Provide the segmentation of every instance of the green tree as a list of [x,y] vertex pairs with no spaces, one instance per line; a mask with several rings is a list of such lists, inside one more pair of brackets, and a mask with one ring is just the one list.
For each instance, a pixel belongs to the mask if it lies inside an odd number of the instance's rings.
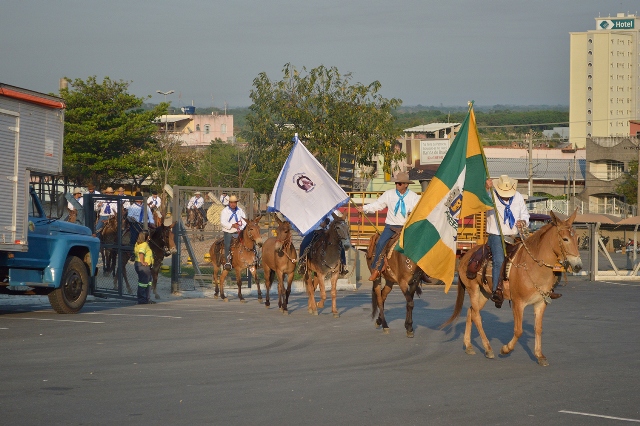
[[629,171],[625,173],[620,184],[616,188],[616,193],[623,195],[625,198],[625,202],[629,204],[637,204],[638,172],[638,160],[634,160],[629,162]]
[[126,179],[133,179],[136,187],[154,171],[154,164],[151,158],[155,142],[153,136],[158,131],[153,121],[167,110],[167,104],[163,103],[150,110],[144,111],[140,109],[143,103],[143,98],[138,98],[128,92],[130,82],[112,80],[106,76],[100,84],[94,75],[85,81],[79,78],[74,80],[67,79],[71,88],[61,89],[60,95],[66,102],[63,170],[66,175],[75,180],[85,184],[91,182],[99,186]]
[[386,99],[379,94],[381,85],[377,80],[368,85],[352,82],[352,74],[340,74],[336,67],[328,68],[322,66],[309,70],[303,67],[301,73],[292,64],[285,64],[283,71],[283,79],[278,81],[271,80],[263,71],[254,80],[250,96],[253,102],[250,107],[251,113],[246,117],[248,130],[242,136],[248,141],[254,166],[254,172],[260,171],[260,179],[270,191],[293,144],[292,140],[296,132],[310,151],[325,167],[333,175],[337,169],[337,160],[341,152],[356,155],[358,163],[365,164],[380,153],[385,156],[385,171],[389,171],[389,162],[402,156],[393,152],[393,142],[402,134],[391,112],[401,104],[400,99]]

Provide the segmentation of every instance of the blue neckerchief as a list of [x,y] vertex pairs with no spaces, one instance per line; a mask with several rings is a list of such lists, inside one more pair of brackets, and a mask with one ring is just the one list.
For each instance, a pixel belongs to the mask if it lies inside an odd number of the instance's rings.
[[140,209],[139,222],[142,223],[143,221],[144,213],[144,211],[141,205]]
[[399,199],[397,203],[396,204],[394,211],[394,215],[397,215],[398,211],[399,208],[400,212],[403,217],[406,217],[406,206],[404,200],[405,196],[409,193],[408,189],[406,190],[404,194],[400,194],[400,193],[396,188],[396,194],[398,195]]
[[237,214],[238,208],[233,209],[229,207],[232,213],[229,220],[231,221],[235,216],[235,221],[236,223],[240,221],[239,220]]
[[107,215],[111,214],[110,203],[108,202],[107,201],[106,206],[105,210],[104,210]]
[[513,229],[514,226],[516,221],[514,216],[510,208],[511,205],[514,197],[510,197],[508,204],[504,202],[497,192],[496,191],[497,198],[504,207],[504,218],[503,223],[507,224],[507,220],[510,228]]

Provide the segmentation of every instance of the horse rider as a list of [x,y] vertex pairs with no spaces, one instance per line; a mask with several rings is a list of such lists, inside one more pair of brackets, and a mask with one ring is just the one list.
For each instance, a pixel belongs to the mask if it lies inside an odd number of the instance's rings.
[[487,211],[486,231],[488,235],[488,246],[492,255],[492,294],[491,299],[495,304],[496,308],[501,308],[504,298],[500,284],[501,272],[504,261],[504,252],[500,228],[505,239],[513,243],[513,238],[529,224],[529,214],[523,197],[517,190],[517,180],[502,174],[498,179],[487,179],[485,185],[488,191],[492,188],[495,194],[496,210]]
[[[122,186],[117,189],[116,194],[117,195],[122,197],[126,196],[125,191],[125,190]],[[127,200],[123,200],[122,203],[122,208],[126,210],[128,210],[130,206],[131,202]]]
[[[305,236],[302,241],[300,247],[300,259],[304,259],[308,254],[308,249],[316,239],[320,237],[326,230],[329,224],[334,220],[333,215],[330,215],[324,219],[317,228]],[[340,255],[341,259],[340,270],[340,276],[346,276],[349,272],[346,266],[347,263],[346,258],[346,250],[341,245],[341,251]],[[341,211],[335,210],[332,212],[341,218],[342,216]]]
[[203,207],[204,205],[204,199],[202,196],[200,191],[196,191],[189,201],[187,205],[187,209],[193,209],[197,210],[202,217],[205,224],[207,221],[206,215]]
[[88,190],[87,194],[100,194],[100,192],[96,190],[95,189],[95,185],[91,183],[87,185]]
[[[106,221],[117,214],[117,202],[114,200],[102,200],[97,203],[97,207],[100,209],[99,218],[96,228],[96,234],[100,233]],[[113,195],[114,191],[112,187],[108,187],[104,192],[105,195]]]
[[386,216],[384,229],[377,242],[372,263],[373,272],[369,278],[370,281],[374,281],[380,277],[384,262],[381,255],[388,241],[392,238],[395,233],[400,231],[404,225],[410,213],[420,199],[419,195],[409,189],[409,184],[415,183],[409,179],[408,172],[400,172],[392,180],[395,184],[395,189],[390,189],[386,191],[375,201],[357,208],[358,212],[371,213],[388,208]]
[[148,197],[147,202],[148,206],[153,210],[159,210],[161,205],[162,201],[160,197],[158,197],[158,193],[156,190],[152,190],[152,195]]
[[226,262],[223,269],[232,270],[231,259],[231,253],[230,249],[233,238],[237,238],[239,234],[246,226],[246,216],[243,210],[238,205],[238,198],[234,195],[229,196],[229,204],[221,212],[221,220],[220,218],[224,239],[224,251]]
[[[68,202],[68,206],[69,214],[68,221],[74,223],[76,222],[77,218],[77,211],[74,206],[71,202]],[[74,187],[72,194],[75,200],[81,205],[83,205],[83,198],[82,196],[83,192],[81,188],[77,187],[75,189]]]
[[[144,220],[143,200],[137,200],[130,205],[127,214],[127,219],[130,223],[130,241],[133,242],[137,241],[138,234],[140,233],[143,228]],[[155,228],[155,223],[152,213],[149,207],[147,205],[147,222],[150,228]],[[142,193],[138,190],[135,194],[136,197],[142,197]]]

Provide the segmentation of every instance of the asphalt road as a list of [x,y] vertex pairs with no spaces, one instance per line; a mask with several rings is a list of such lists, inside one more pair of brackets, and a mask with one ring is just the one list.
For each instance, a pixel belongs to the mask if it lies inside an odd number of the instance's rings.
[[46,305],[26,304],[0,307],[0,411],[2,424],[41,425],[185,424],[246,425],[377,425],[470,424],[575,425],[627,424],[640,421],[640,339],[638,339],[640,283],[594,283],[573,279],[559,291],[565,295],[549,305],[544,320],[543,350],[551,366],[539,367],[533,355],[533,313],[530,306],[525,312],[524,334],[510,357],[498,356],[500,346],[512,337],[512,315],[507,303],[500,311],[489,304],[483,313],[484,326],[497,356],[494,360],[485,359],[476,331],[473,335],[478,356],[466,355],[463,349],[464,315],[449,332],[437,327],[450,316],[455,298],[455,288],[447,295],[437,286],[426,287],[414,310],[415,339],[404,336],[404,299],[396,288],[386,304],[391,331],[388,335],[373,327],[369,284],[356,291],[339,291],[340,318],[334,319],[328,307],[315,317],[307,313],[305,296],[292,295],[290,316],[283,316],[276,308],[266,309],[251,296],[245,305],[234,299],[227,303],[212,299],[187,299],[142,306],[120,301],[99,300],[88,303],[79,315],[57,315]]

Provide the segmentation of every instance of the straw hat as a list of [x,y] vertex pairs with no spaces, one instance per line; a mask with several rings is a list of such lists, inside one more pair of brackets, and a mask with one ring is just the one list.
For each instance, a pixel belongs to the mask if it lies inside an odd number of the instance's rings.
[[119,187],[117,191],[119,192],[123,192],[126,190],[122,187]]
[[194,195],[201,195],[201,192],[200,191],[196,191],[195,193],[194,191]]
[[77,187],[75,188],[74,188],[72,193],[73,195],[78,194],[83,194],[83,192],[81,188]]
[[229,198],[229,202],[238,202],[238,200],[237,196],[233,195],[232,194]]
[[497,179],[492,179],[493,186],[498,194],[502,197],[510,198],[515,195],[517,188],[517,180],[511,178],[507,175],[502,175]]
[[105,194],[113,194],[114,192],[113,188],[111,187],[107,187],[105,191],[104,190]]
[[395,177],[391,179],[392,182],[401,183],[406,183],[413,184],[414,182],[409,179],[409,175],[408,172],[399,172]]

